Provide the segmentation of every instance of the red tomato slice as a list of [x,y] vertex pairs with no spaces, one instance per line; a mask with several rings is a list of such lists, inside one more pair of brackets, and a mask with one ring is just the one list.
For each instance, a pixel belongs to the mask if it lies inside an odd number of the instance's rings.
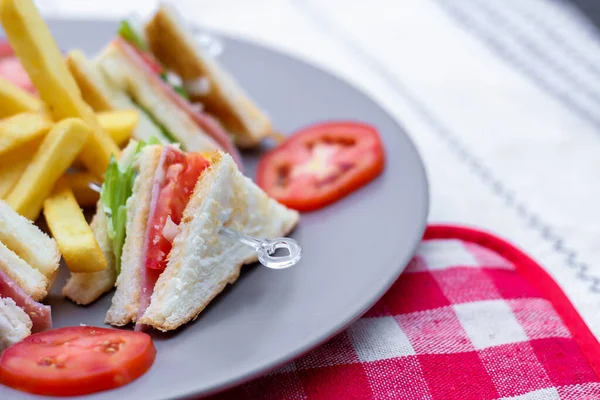
[[180,223],[183,213],[201,173],[210,164],[199,153],[184,153],[172,146],[166,146],[159,169],[161,180],[155,181],[154,186],[153,199],[155,203],[148,219],[146,256],[145,261],[146,268],[164,270],[167,262],[167,258],[172,246],[170,240],[163,235],[163,230],[169,217],[176,226]]
[[24,69],[19,59],[14,54],[12,47],[8,41],[0,41],[0,77],[9,81],[19,87],[31,93],[37,93],[27,73]]
[[304,212],[319,209],[340,199],[363,186],[378,176],[384,170],[385,158],[383,146],[378,133],[374,127],[364,123],[338,121],[312,125],[297,132],[280,146],[272,150],[261,159],[258,166],[257,183],[265,192],[286,206]]
[[149,335],[143,333],[87,326],[77,326],[58,329],[32,335],[5,350],[0,357],[0,383],[18,390],[43,395],[82,395],[123,386],[144,374],[153,364],[156,354],[155,348]]

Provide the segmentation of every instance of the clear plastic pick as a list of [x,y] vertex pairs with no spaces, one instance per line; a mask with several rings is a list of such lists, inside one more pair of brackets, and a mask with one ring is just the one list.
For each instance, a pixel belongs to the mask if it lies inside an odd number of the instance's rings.
[[[219,232],[219,234],[238,241],[254,249],[257,254],[259,262],[264,266],[271,269],[285,269],[293,266],[298,263],[302,256],[302,248],[300,244],[293,239],[285,237],[280,237],[271,239],[263,238],[256,238],[230,228],[222,227]],[[91,182],[87,185],[91,190],[100,193],[102,188],[96,183]],[[287,250],[282,254],[276,254],[279,249]]]
[[[222,227],[219,232],[220,234],[236,240],[254,249],[257,253],[259,262],[266,267],[273,269],[283,269],[288,268],[298,263],[302,255],[302,249],[299,243],[293,239],[285,237],[280,237],[272,239],[260,238],[256,238],[226,227]],[[279,248],[287,250],[286,254],[277,255],[276,252]]]

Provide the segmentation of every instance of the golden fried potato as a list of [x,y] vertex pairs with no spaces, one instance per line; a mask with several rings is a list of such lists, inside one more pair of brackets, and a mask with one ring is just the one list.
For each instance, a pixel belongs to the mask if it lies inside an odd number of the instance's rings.
[[52,121],[47,114],[41,113],[28,112],[15,115],[0,121],[0,158],[6,153],[36,139],[40,138],[48,132],[53,125]]
[[91,135],[91,130],[81,119],[69,118],[57,123],[46,136],[29,164],[16,185],[9,194],[6,200],[16,211],[27,218],[34,220],[38,217],[44,200],[50,193],[53,187],[58,180],[66,171]]
[[16,114],[27,112],[38,112],[43,110],[44,106],[41,100],[10,82],[0,77],[0,118],[4,118],[12,116]]
[[38,148],[41,141],[37,140],[20,147],[17,151],[11,152],[0,157],[0,199],[5,199],[17,183],[23,173],[27,168]]
[[52,234],[69,269],[73,272],[97,272],[106,268],[107,262],[96,240],[94,235],[83,214],[66,180],[60,180],[52,193],[44,202],[43,207],[45,219]]
[[122,146],[128,142],[139,120],[139,115],[137,110],[116,110],[114,111],[106,111],[97,113],[98,120],[103,129],[109,133],[117,145]]
[[109,111],[113,110],[113,106],[106,90],[102,90],[102,77],[97,75],[101,73],[93,68],[92,61],[88,60],[82,51],[78,49],[74,49],[68,52],[65,60],[68,68],[80,89],[82,96],[86,103],[90,105],[94,111]]
[[62,178],[66,180],[74,195],[79,205],[83,207],[91,207],[96,205],[99,198],[99,193],[90,187],[92,185],[99,185],[98,179],[93,174],[86,172],[69,173]]
[[111,154],[118,158],[120,154],[120,150],[108,133],[101,128],[92,109],[86,104],[74,79],[67,67],[60,51],[56,44],[46,23],[36,8],[32,0],[2,0],[0,4],[0,19],[6,35],[20,61],[27,72],[53,119],[57,121],[67,118],[73,117],[82,119],[91,129],[91,134],[81,153],[81,159],[86,168],[101,178],[109,164]]

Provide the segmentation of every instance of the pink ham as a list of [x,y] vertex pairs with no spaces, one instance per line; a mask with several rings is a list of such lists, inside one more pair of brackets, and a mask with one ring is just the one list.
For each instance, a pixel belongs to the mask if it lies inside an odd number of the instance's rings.
[[194,108],[192,104],[173,90],[173,88],[163,81],[156,73],[157,65],[150,65],[151,60],[147,60],[147,56],[143,56],[136,48],[120,37],[118,37],[112,42],[139,68],[146,73],[153,84],[161,88],[173,102],[193,120],[205,133],[211,137],[222,150],[230,154],[241,169],[242,167],[241,156],[228,134],[227,134],[218,121],[209,115]]
[[[146,268],[145,263],[148,246],[148,236],[146,233],[142,255],[142,261],[140,265],[142,277],[141,281],[140,300],[138,315],[138,320],[142,317],[149,304],[157,280],[162,272],[162,270],[156,269]],[[148,221],[152,221],[155,213],[160,190],[165,178],[164,167],[165,158],[170,151],[175,151],[169,146],[164,146],[163,150],[153,178],[153,184],[151,201],[149,211]],[[135,331],[139,331],[144,327],[136,323]]]
[[51,310],[50,306],[44,305],[35,301],[28,295],[7,275],[4,272],[0,271],[0,297],[9,297],[13,299],[17,305],[23,309],[31,318],[33,326],[32,333],[34,333],[48,330],[52,328]]

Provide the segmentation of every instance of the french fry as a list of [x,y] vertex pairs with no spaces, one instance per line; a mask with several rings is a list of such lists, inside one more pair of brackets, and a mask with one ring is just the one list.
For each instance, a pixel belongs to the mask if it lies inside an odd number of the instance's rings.
[[37,140],[21,147],[17,150],[4,155],[0,159],[0,199],[5,199],[10,192],[14,187],[32,159],[38,148],[41,141]]
[[27,112],[29,113],[21,113],[0,121],[0,157],[4,156],[4,154],[25,144],[39,138],[44,135],[49,131],[53,124],[52,120],[44,113]]
[[98,120],[103,129],[109,133],[118,146],[124,145],[130,138],[139,120],[139,113],[135,110],[119,110],[115,111],[106,111],[97,113]]
[[16,54],[29,75],[41,98],[46,105],[50,114],[55,121],[73,117],[82,119],[91,129],[91,134],[81,153],[80,158],[89,171],[101,178],[109,164],[111,154],[119,158],[120,150],[108,133],[101,128],[92,109],[86,104],[73,77],[67,68],[62,55],[56,44],[46,23],[36,8],[32,0],[1,0],[0,5],[0,19],[6,35]]
[[[99,72],[94,70],[92,61],[88,60],[81,50],[75,49],[68,52],[65,60],[67,67],[71,73],[80,89],[84,101],[91,106],[94,111],[109,111],[113,109],[110,99],[104,90],[99,90],[99,85],[98,81],[95,77]],[[102,77],[99,77],[101,82]]]
[[66,171],[91,135],[91,130],[81,119],[70,118],[57,123],[46,136],[14,188],[9,194],[6,200],[17,212],[31,220],[35,220],[39,215],[44,200],[50,193],[54,185]]
[[96,191],[90,188],[90,185],[99,183],[97,178],[93,174],[86,172],[79,172],[65,175],[62,179],[66,180],[74,195],[79,205],[82,207],[96,206],[100,194]]
[[4,118],[12,116],[16,114],[27,112],[37,112],[44,109],[43,103],[36,97],[3,78],[0,78],[0,118]]
[[[115,111],[109,111],[97,113],[97,118],[99,123],[105,131],[109,133],[112,138],[118,146],[124,145],[130,138],[139,118],[139,114],[134,110],[119,110]],[[72,166],[81,169],[85,169],[85,166],[77,160],[75,160]],[[77,199],[78,195],[77,192],[74,192]]]
[[69,269],[73,272],[95,272],[103,270],[107,267],[107,262],[100,248],[90,227],[87,223],[83,213],[76,200],[66,180],[60,180],[48,198],[44,201],[43,208],[45,219],[52,234]]

